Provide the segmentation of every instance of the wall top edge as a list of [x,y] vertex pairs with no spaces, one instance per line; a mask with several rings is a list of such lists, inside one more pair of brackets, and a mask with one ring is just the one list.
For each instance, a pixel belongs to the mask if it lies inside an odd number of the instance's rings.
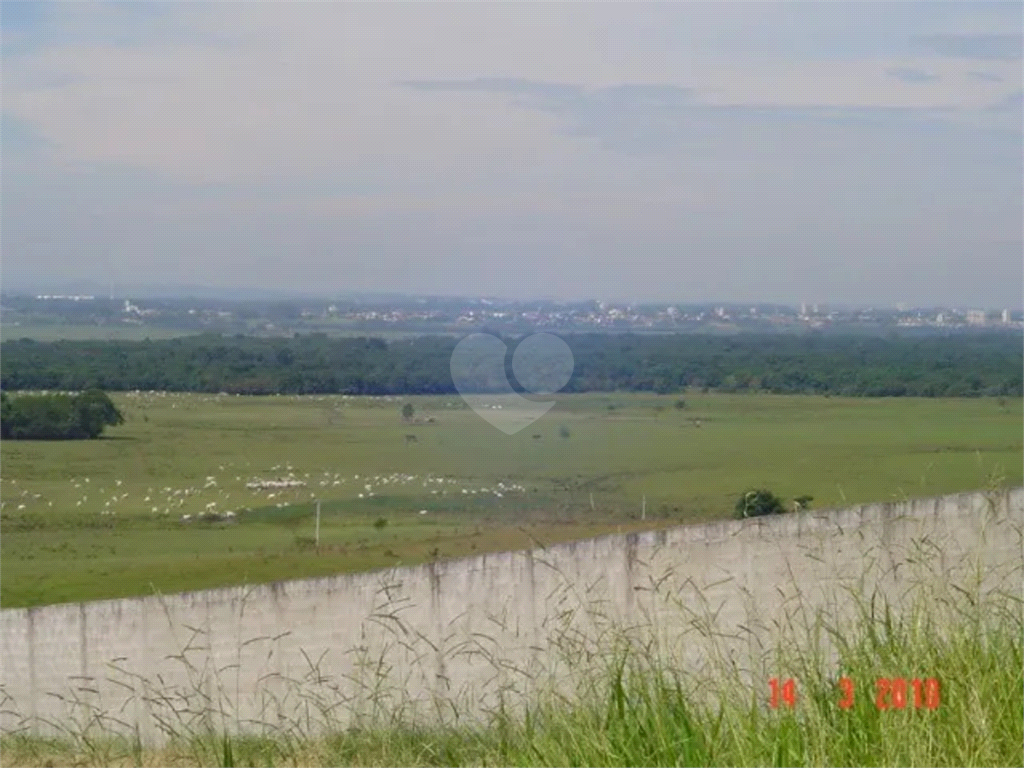
[[[569,553],[582,548],[603,548],[610,544],[626,547],[654,544],[665,537],[678,537],[687,541],[723,541],[751,527],[772,529],[807,521],[813,526],[839,515],[874,507],[890,510],[902,506],[922,506],[931,503],[976,500],[987,492],[976,490],[943,495],[863,503],[846,507],[804,511],[742,520],[724,519],[702,523],[679,525],[639,532],[610,534],[553,545],[549,547],[496,552],[413,565],[340,574],[314,578],[282,580],[260,584],[231,586],[164,594],[50,604],[29,607],[0,609],[0,615],[9,616],[33,614],[42,610],[80,611],[87,606],[93,610],[106,608],[124,610],[131,606],[173,601],[177,606],[201,603],[222,604],[248,596],[253,598],[281,594],[302,584],[303,591],[316,587],[328,592],[359,581],[371,587],[427,574],[439,577],[451,572],[480,570],[487,566],[488,561],[513,561],[520,558],[543,558],[552,554]],[[1007,498],[1011,509],[1024,513],[1024,486],[1000,489],[998,494]]]

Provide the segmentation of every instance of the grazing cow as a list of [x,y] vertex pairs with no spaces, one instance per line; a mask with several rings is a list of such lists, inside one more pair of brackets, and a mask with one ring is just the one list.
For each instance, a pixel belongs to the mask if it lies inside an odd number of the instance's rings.
[[416,435],[412,434],[406,434],[405,437],[406,444],[413,443],[418,443],[418,439]]

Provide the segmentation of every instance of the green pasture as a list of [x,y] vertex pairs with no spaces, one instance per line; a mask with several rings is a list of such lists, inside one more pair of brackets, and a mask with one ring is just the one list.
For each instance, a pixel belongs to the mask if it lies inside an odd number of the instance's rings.
[[[4,322],[0,327],[0,341],[17,340],[27,338],[42,342],[62,341],[124,341],[161,340],[199,334],[201,330],[168,326],[128,323],[93,324],[51,323],[28,321]],[[370,330],[358,323],[321,323],[304,321],[299,323],[271,324],[251,321],[246,324],[245,333],[255,335],[265,334],[291,336],[293,332],[312,333],[323,333],[331,337],[364,337],[369,335],[386,340],[406,339],[424,335],[425,331],[383,328]],[[431,335],[455,335],[455,331],[428,330]],[[217,325],[212,331],[231,331],[227,326]]]
[[[339,396],[277,397],[141,393],[114,396],[127,421],[97,441],[0,443],[0,603],[8,607],[178,591],[379,568],[729,516],[738,493],[754,485],[768,488],[788,499],[808,493],[817,509],[982,488],[994,475],[1010,486],[1022,484],[1022,400],[876,399],[686,393],[684,409],[674,407],[679,396],[616,394],[564,395],[537,423],[510,437],[487,424],[456,397],[360,398]],[[253,479],[290,479],[303,485],[261,489],[246,488]],[[314,501],[321,501],[320,544],[314,545]],[[416,406],[412,423],[400,417],[405,401]]]
[[167,339],[196,334],[198,331],[137,324],[110,324],[106,325],[86,324],[5,323],[0,326],[0,341],[16,340],[26,338],[42,342],[49,342],[62,340],[79,341],[101,340],[110,341],[133,341]]

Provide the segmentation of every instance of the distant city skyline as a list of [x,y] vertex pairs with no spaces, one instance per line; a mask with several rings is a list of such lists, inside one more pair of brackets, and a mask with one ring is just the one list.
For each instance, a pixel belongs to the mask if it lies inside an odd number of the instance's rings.
[[234,302],[257,301],[308,302],[318,304],[331,301],[396,302],[430,301],[477,302],[485,304],[557,304],[569,306],[593,304],[603,307],[693,307],[737,309],[784,307],[802,314],[826,314],[832,311],[844,312],[874,310],[910,313],[927,311],[982,312],[989,314],[1022,314],[1021,306],[1001,306],[970,303],[930,304],[916,305],[905,302],[862,304],[827,301],[786,301],[679,300],[619,299],[601,296],[572,299],[538,296],[522,298],[488,294],[432,294],[379,291],[358,292],[330,291],[248,291],[242,288],[207,286],[127,286],[126,290],[102,291],[98,283],[81,282],[60,284],[56,290],[42,285],[3,285],[0,290],[4,295],[56,300],[111,300],[128,304],[133,301],[185,300],[189,299]]
[[1023,291],[1021,5],[1015,2],[511,4],[14,2],[2,0],[2,287],[42,285],[47,281],[214,286],[221,291],[363,292],[647,301],[1021,308]]

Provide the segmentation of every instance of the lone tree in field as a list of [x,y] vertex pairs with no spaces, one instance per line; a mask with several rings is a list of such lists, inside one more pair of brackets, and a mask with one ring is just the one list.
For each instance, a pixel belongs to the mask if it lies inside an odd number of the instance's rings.
[[769,490],[763,489],[755,489],[744,492],[737,501],[735,507],[735,513],[738,518],[745,518],[784,513],[785,509],[782,500]]
[[107,395],[100,390],[92,389],[77,395],[60,394],[22,395],[11,398],[5,393],[0,394],[0,439],[57,440],[94,439],[99,437],[106,426],[115,426],[124,422],[123,416]]
[[402,408],[401,412],[402,414],[402,418],[407,421],[411,420],[414,416],[415,410],[411,403],[405,403]]
[[123,415],[104,391],[97,389],[91,389],[82,393],[75,398],[75,405],[82,428],[89,438],[96,438],[101,434],[105,426],[117,426],[124,423]]

